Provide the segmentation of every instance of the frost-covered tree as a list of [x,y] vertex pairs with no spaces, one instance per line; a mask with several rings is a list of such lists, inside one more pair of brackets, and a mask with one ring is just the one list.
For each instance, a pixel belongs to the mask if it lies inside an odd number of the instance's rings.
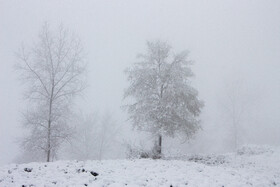
[[162,136],[164,135],[173,137],[178,133],[184,133],[188,139],[189,138],[196,133],[200,127],[198,118],[204,103],[198,99],[198,92],[190,84],[190,78],[194,75],[190,68],[192,61],[188,60],[188,52],[185,51],[177,54],[172,54],[170,45],[168,43],[160,41],[156,41],[152,42],[147,42],[147,50],[145,54],[139,54],[137,59],[140,59],[125,71],[128,76],[129,86],[126,90],[124,96],[126,98],[131,97],[131,103],[126,106],[129,114],[129,118],[132,122],[134,126],[141,130],[144,130],[152,133],[158,137],[155,148],[159,156],[161,155],[162,143]]
[[39,34],[39,41],[28,51],[23,48],[16,54],[20,62],[16,65],[21,74],[21,80],[28,88],[25,94],[28,101],[29,106],[26,112],[24,112],[24,127],[29,130],[29,135],[22,140],[22,146],[25,152],[37,152],[40,156],[44,155],[44,159],[48,162],[54,158],[59,147],[63,141],[70,137],[71,131],[68,125],[71,104],[74,97],[85,88],[85,65],[83,57],[83,49],[78,38],[67,30],[61,25],[56,32],[51,30],[46,23]]

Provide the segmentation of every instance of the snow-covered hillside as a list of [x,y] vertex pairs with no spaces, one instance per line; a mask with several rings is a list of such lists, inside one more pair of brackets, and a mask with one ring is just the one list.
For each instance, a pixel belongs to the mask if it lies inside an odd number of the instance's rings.
[[182,157],[172,158],[161,160],[140,159],[134,160],[115,160],[93,161],[59,161],[51,163],[33,163],[18,165],[8,165],[0,168],[0,187],[13,186],[23,186],[27,187],[36,186],[122,186],[174,186],[234,186],[238,187],[243,186],[280,186],[280,148],[263,147],[255,146],[247,146],[239,149],[237,153],[218,155],[189,155]]

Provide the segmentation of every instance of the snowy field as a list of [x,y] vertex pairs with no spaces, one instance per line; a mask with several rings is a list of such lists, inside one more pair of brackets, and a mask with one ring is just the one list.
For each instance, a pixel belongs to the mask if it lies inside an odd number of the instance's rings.
[[81,161],[59,161],[51,163],[33,163],[18,165],[7,165],[0,168],[0,187],[13,186],[17,187],[54,186],[112,186],[149,186],[153,187],[162,186],[221,186],[234,186],[238,187],[245,186],[280,186],[280,148],[270,147],[247,146],[238,150],[237,153],[232,153],[220,155],[188,155],[180,157],[161,160],[140,159],[130,160]]

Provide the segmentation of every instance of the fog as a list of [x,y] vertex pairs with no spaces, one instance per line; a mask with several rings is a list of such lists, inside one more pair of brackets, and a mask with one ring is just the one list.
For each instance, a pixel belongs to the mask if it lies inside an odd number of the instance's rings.
[[30,47],[37,39],[38,33],[45,22],[49,23],[52,27],[56,27],[61,23],[80,36],[85,50],[87,54],[86,59],[88,63],[88,87],[76,101],[74,108],[85,113],[110,111],[117,123],[122,125],[124,137],[128,139],[134,138],[131,133],[126,111],[122,110],[124,90],[128,84],[123,70],[135,62],[137,53],[144,52],[147,40],[161,39],[170,43],[175,51],[190,50],[190,58],[195,62],[192,67],[195,74],[192,83],[199,93],[199,97],[205,102],[205,106],[200,117],[203,130],[190,142],[183,145],[177,142],[176,147],[183,147],[184,151],[207,152],[225,152],[231,150],[230,131],[231,116],[226,109],[231,106],[229,98],[236,92],[236,102],[242,109],[239,136],[239,144],[261,144],[280,145],[280,139],[280,9],[280,1],[270,1],[253,0],[243,1],[159,1],[150,1],[146,0],[136,1],[31,1],[7,1],[1,0],[0,6],[0,165],[11,163],[20,151],[16,140],[22,135],[21,120],[21,112],[26,106],[22,96],[24,88],[21,84],[17,73],[13,68],[17,60],[14,54],[23,43]]

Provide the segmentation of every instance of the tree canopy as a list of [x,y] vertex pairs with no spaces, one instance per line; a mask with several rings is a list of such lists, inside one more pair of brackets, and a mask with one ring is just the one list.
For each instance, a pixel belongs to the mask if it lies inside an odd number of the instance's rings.
[[157,41],[147,42],[147,50],[145,54],[138,54],[138,61],[125,71],[128,77],[129,85],[125,92],[125,98],[132,97],[131,103],[126,106],[129,114],[129,118],[132,122],[134,126],[141,130],[148,131],[158,135],[165,135],[173,137],[177,133],[183,132],[189,139],[200,127],[198,118],[204,103],[198,99],[198,91],[190,85],[190,78],[194,75],[190,67],[192,63],[192,61],[188,59],[188,52],[184,51],[177,54],[172,54],[171,47],[167,42]]

